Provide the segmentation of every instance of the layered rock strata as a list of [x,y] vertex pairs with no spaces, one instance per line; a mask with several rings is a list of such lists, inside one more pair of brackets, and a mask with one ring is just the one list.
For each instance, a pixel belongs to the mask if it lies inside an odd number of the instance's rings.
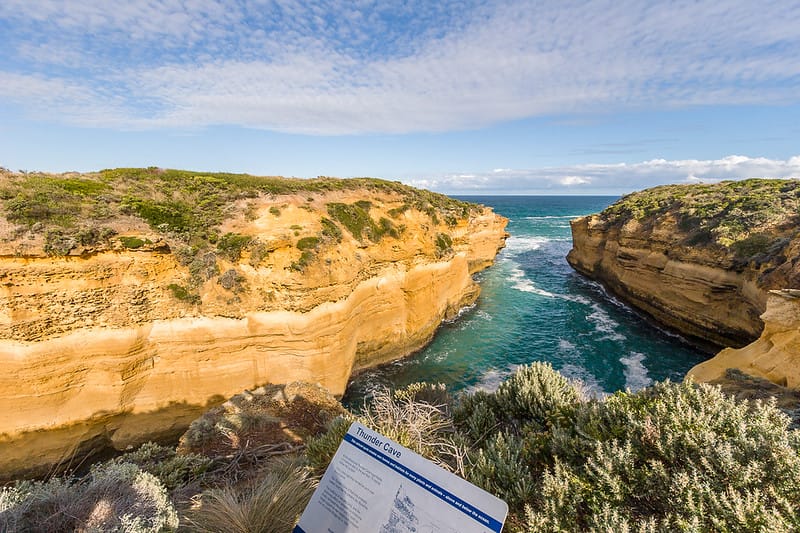
[[[476,300],[479,290],[471,275],[488,266],[504,243],[506,220],[485,208],[471,207],[445,221],[431,209],[408,205],[408,199],[386,187],[278,194],[253,194],[233,205],[216,231],[228,238],[227,256],[180,244],[133,216],[115,219],[110,245],[92,248],[69,245],[63,254],[43,253],[32,229],[29,236],[9,223],[0,258],[0,362],[4,371],[0,377],[0,478],[47,473],[58,465],[75,464],[89,452],[109,446],[122,450],[150,439],[176,437],[204,410],[245,389],[269,383],[287,383],[300,380],[317,383],[340,396],[354,371],[408,355],[429,342],[439,324]],[[361,224],[374,232],[360,235]]]
[[715,381],[724,379],[729,369],[736,369],[748,375],[764,378],[772,382],[790,389],[800,389],[800,290],[770,290],[765,313],[761,317],[764,323],[764,329],[756,341],[740,349],[726,348],[709,360],[694,367],[687,376],[699,381]]
[[792,180],[749,180],[708,185],[660,187],[627,196],[601,213],[572,220],[573,247],[567,259],[576,270],[600,282],[625,301],[668,327],[696,340],[699,345],[709,351],[729,346],[741,347],[757,338],[764,326],[760,316],[766,309],[768,289],[800,286],[799,268],[796,259],[800,254],[800,241],[797,237],[798,182]]

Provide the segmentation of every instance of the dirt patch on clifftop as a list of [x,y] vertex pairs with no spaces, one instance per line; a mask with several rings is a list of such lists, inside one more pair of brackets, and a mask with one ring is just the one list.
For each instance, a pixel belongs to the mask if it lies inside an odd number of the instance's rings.
[[178,448],[179,453],[199,453],[212,458],[233,457],[248,455],[256,458],[292,453],[303,448],[307,439],[320,434],[332,419],[347,412],[337,400],[325,389],[318,385],[300,382],[296,382],[286,385],[268,385],[238,394],[223,404],[210,410],[193,422],[181,439]]

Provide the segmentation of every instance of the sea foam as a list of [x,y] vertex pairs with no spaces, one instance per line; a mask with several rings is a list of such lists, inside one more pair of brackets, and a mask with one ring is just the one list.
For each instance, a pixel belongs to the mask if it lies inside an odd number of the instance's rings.
[[621,357],[620,361],[624,366],[624,373],[626,380],[625,386],[632,391],[637,391],[652,385],[652,380],[648,375],[648,369],[644,366],[645,354],[638,352],[630,352],[629,357]]

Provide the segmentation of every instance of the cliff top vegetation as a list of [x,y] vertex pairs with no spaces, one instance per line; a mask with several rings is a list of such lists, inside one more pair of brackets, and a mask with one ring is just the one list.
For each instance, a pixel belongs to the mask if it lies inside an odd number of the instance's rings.
[[[331,192],[359,190],[394,195],[400,204],[392,211],[395,216],[411,208],[427,214],[434,222],[453,225],[478,206],[439,194],[384,180],[372,178],[347,179],[324,177],[304,179],[224,173],[208,173],[150,167],[109,169],[85,174],[16,173],[0,168],[0,214],[17,229],[18,234],[29,232],[45,236],[45,251],[51,255],[65,255],[76,247],[101,245],[114,235],[109,222],[122,217],[134,217],[145,222],[153,233],[171,240],[202,248],[208,245],[241,245],[243,242],[222,241],[219,227],[224,221],[246,209],[246,200],[263,196],[302,195],[310,197]],[[333,203],[327,208],[333,218],[360,239],[363,234],[374,240],[394,229],[389,220],[376,222],[369,220],[368,205],[345,206]],[[128,240],[122,244],[130,249],[150,244],[143,239]]]
[[[22,482],[0,490],[0,526],[9,530],[46,531],[39,524],[58,524],[62,531],[129,526],[126,531],[164,531],[179,527],[183,531],[290,531],[353,418],[506,500],[510,508],[506,532],[563,531],[796,531],[800,526],[800,433],[788,427],[790,420],[772,401],[739,401],[706,384],[664,382],[635,393],[621,392],[599,399],[586,397],[579,383],[570,382],[545,363],[523,366],[494,392],[478,392],[453,399],[442,386],[418,384],[393,392],[379,392],[361,413],[333,418],[326,431],[293,448],[299,454],[287,460],[283,448],[252,442],[253,435],[279,423],[273,412],[231,411],[212,420],[203,417],[188,433],[194,441],[226,440],[239,446],[238,453],[208,458],[202,450],[220,450],[203,444],[200,454],[150,445],[95,467],[82,479],[54,479],[48,482]],[[309,413],[304,401],[292,403]]]
[[764,179],[749,179],[740,181],[725,181],[713,184],[664,185],[626,195],[601,213],[600,218],[611,226],[621,226],[632,220],[638,221],[645,229],[654,227],[666,219],[672,219],[677,223],[678,236],[682,244],[693,246],[719,246],[732,251],[736,257],[745,259],[760,255],[774,256],[779,254],[796,230],[800,217],[800,182],[796,180]]

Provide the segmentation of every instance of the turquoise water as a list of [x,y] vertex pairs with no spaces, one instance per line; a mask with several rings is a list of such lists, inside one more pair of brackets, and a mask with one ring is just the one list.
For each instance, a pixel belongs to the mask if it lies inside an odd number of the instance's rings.
[[498,255],[495,265],[477,276],[483,291],[475,306],[464,310],[458,319],[441,327],[430,345],[411,357],[361,373],[351,381],[344,399],[345,404],[357,404],[376,387],[387,386],[393,388],[418,381],[443,382],[453,391],[494,388],[519,365],[535,361],[547,361],[568,377],[581,379],[590,391],[599,394],[625,389],[638,390],[657,380],[681,380],[691,367],[708,357],[693,348],[680,337],[659,329],[606,292],[600,285],[575,273],[564,259],[571,247],[570,218],[600,211],[617,198],[610,197],[468,197],[464,199],[492,206],[496,212],[509,218],[507,247]]

